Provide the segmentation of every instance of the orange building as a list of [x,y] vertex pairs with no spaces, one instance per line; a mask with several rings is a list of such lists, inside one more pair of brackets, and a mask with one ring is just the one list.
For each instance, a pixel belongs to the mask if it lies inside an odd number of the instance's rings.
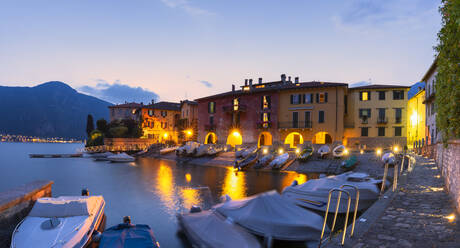
[[156,140],[156,142],[163,143],[170,141],[177,143],[179,142],[178,135],[178,131],[177,127],[180,117],[181,112],[179,103],[167,102],[158,102],[158,103],[147,105],[142,106],[142,118],[143,138],[147,138]]

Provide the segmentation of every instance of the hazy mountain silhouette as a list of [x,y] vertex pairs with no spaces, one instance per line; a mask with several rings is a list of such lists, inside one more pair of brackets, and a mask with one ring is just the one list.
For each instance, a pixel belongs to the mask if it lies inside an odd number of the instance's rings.
[[32,136],[49,137],[82,138],[86,138],[86,119],[88,114],[92,114],[95,121],[101,118],[109,119],[109,111],[107,107],[113,104],[94,97],[79,93],[68,85],[62,82],[57,81],[53,81],[38,85],[34,87],[10,87],[0,86],[0,133],[19,134]]

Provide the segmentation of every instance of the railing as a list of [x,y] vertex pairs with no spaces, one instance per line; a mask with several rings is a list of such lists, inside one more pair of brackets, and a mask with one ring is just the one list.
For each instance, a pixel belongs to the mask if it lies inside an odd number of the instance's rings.
[[234,105],[230,105],[224,106],[222,108],[224,112],[234,112],[238,111],[245,112],[247,109],[246,105],[242,104],[239,104],[236,110],[235,111],[235,107]]
[[259,122],[256,124],[256,128],[259,129],[267,128],[271,128],[272,124],[271,126],[271,121],[268,121],[264,122]]
[[278,128],[285,128],[289,129],[298,128],[312,128],[312,122],[310,121],[299,122],[301,121],[297,122],[278,122]]
[[361,124],[368,124],[368,118],[366,117],[361,117]]
[[387,117],[380,117],[377,119],[377,123],[380,124],[384,124],[388,123],[388,121]]
[[395,123],[398,124],[402,123],[402,118],[395,118]]
[[208,124],[204,126],[205,131],[215,131],[216,127],[214,124]]

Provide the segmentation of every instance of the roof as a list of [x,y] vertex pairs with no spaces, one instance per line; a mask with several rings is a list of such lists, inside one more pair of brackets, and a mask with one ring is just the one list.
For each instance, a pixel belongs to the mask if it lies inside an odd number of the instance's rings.
[[425,83],[423,82],[418,82],[411,86],[411,87],[409,91],[408,92],[408,99],[410,99],[415,96],[419,94],[418,93],[424,90],[425,88]]
[[270,82],[259,84],[253,84],[251,89],[248,91],[240,90],[230,91],[214,95],[204,97],[194,100],[197,101],[211,99],[227,96],[236,96],[246,94],[252,94],[262,92],[278,91],[287,90],[291,90],[311,88],[336,87],[346,87],[349,85],[345,83],[326,82],[322,82],[316,81],[296,83],[288,82],[283,83],[282,81],[276,81],[274,82]]
[[436,58],[431,65],[428,70],[424,75],[421,80],[422,81],[426,82],[427,78],[436,70],[437,66],[437,58]]
[[400,88],[410,88],[410,86],[398,85],[388,85],[378,84],[374,84],[372,85],[368,85],[352,88],[350,88],[350,90],[354,90],[369,89],[383,89]]
[[161,101],[163,102],[154,103],[156,104],[145,105],[144,108],[157,109],[161,110],[165,110],[180,111],[180,103],[171,102]]
[[198,103],[196,101],[184,100],[180,102],[181,106],[182,104],[197,105]]
[[139,108],[144,106],[146,106],[141,103],[131,102],[132,103],[127,103],[115,105],[110,106],[107,108]]

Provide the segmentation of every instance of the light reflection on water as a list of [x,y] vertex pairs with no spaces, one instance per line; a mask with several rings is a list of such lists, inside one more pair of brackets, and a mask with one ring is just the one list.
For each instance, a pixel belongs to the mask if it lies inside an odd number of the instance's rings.
[[103,195],[106,201],[107,226],[111,226],[119,223],[124,215],[130,215],[133,222],[147,224],[151,226],[162,247],[183,247],[184,243],[176,235],[177,228],[176,213],[188,211],[192,205],[199,205],[206,209],[218,202],[219,198],[227,193],[232,199],[238,199],[255,194],[274,189],[280,192],[295,179],[301,184],[312,177],[317,178],[317,175],[308,176],[304,174],[254,171],[237,172],[230,168],[211,167],[182,164],[177,164],[173,161],[169,161],[153,159],[140,159],[134,163],[119,163],[95,162],[88,158],[48,159],[32,159],[28,158],[28,153],[72,153],[83,146],[72,144],[34,144],[0,143],[0,156],[3,160],[0,164],[0,191],[35,180],[54,180],[53,190],[53,196],[79,194],[82,187],[87,187],[92,194]]

